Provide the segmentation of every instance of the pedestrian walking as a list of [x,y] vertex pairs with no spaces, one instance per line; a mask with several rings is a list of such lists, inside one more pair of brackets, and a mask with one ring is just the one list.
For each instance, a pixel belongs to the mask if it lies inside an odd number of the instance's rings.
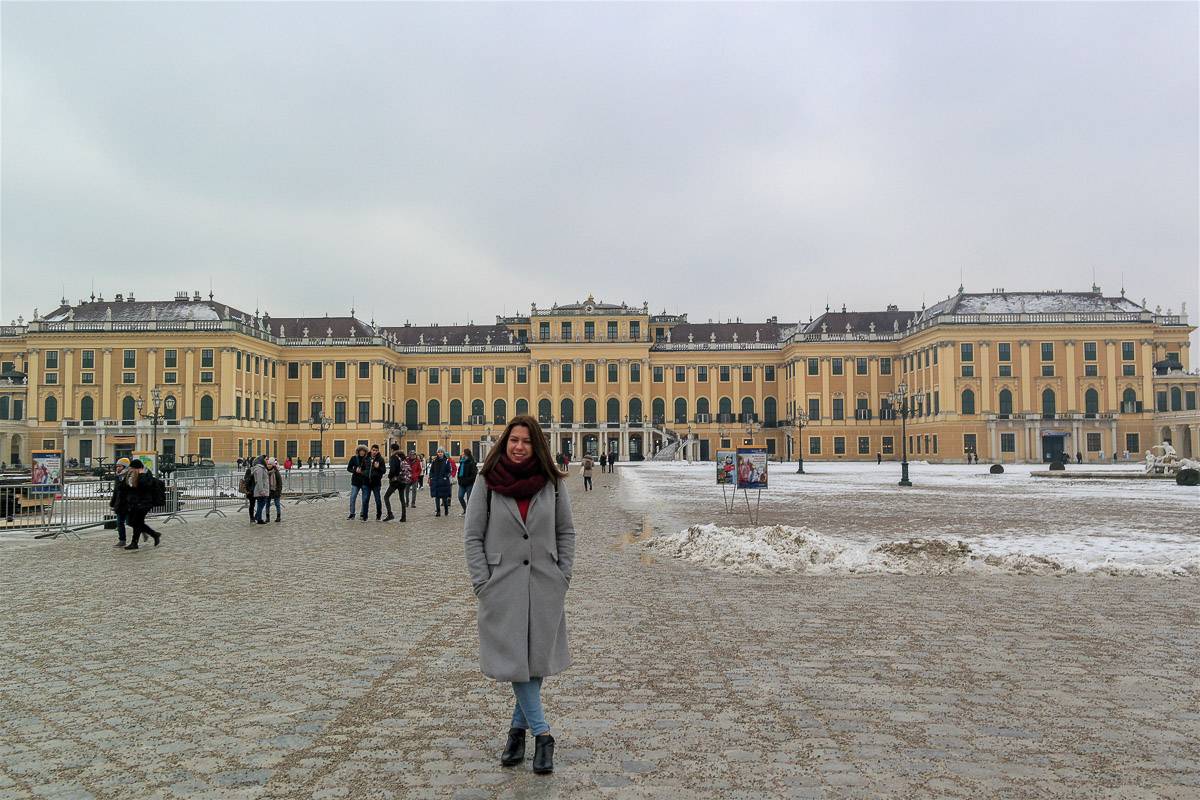
[[462,508],[462,512],[465,517],[468,502],[478,473],[478,467],[470,451],[465,451],[460,459],[457,476],[458,484],[458,499]]
[[270,508],[273,503],[276,513],[276,524],[281,523],[282,518],[281,500],[284,480],[276,458],[272,457],[266,463],[269,481],[268,503],[266,505],[266,521],[271,522]]
[[[375,501],[376,519],[379,522],[382,518],[382,505],[381,496],[382,482],[387,470],[386,464],[380,451],[379,445],[375,444],[371,448],[369,462],[368,478],[370,493],[368,501],[372,495]],[[368,511],[368,504],[364,501],[364,514]]]
[[441,516],[443,509],[448,517],[451,492],[450,464],[443,448],[438,448],[436,456],[429,466],[429,479],[430,493],[434,500],[435,506],[435,516]]
[[565,598],[571,580],[575,546],[575,532],[569,496],[537,420],[524,414],[511,419],[479,471],[486,490],[472,494],[464,526],[466,564],[478,603],[477,617],[481,672],[490,678],[511,683],[516,700],[501,764],[510,767],[524,762],[527,729],[532,731],[535,742],[533,772],[544,775],[553,771],[554,740],[540,699],[544,678],[563,672],[571,663],[565,613]]
[[406,500],[407,488],[411,481],[411,472],[408,462],[401,457],[399,444],[392,442],[388,468],[388,478],[389,486],[383,498],[388,513],[383,521],[389,521],[394,519],[390,498],[395,492],[400,494],[401,522],[406,522]]
[[356,501],[361,492],[362,498],[361,519],[365,521],[367,517],[369,498],[369,482],[367,474],[370,468],[370,460],[367,447],[360,445],[356,448],[355,455],[348,460],[347,471],[351,473],[351,489],[348,520],[353,520],[356,515]]
[[415,507],[415,500],[419,491],[421,463],[415,451],[410,451],[407,460],[409,471],[410,480],[405,489],[405,493],[404,498],[410,508]]
[[608,470],[611,474],[613,472],[615,465],[618,459],[618,455],[614,452],[609,454],[609,465]]
[[286,473],[290,473],[293,466],[292,460],[290,456],[285,458],[284,469]]
[[418,454],[419,470],[417,474],[419,488],[423,489],[425,484],[425,479],[428,467],[424,457]]
[[599,462],[602,474],[606,471],[606,467],[608,462],[606,453],[602,452],[599,457]]
[[592,478],[593,462],[590,455],[585,455],[583,459],[581,468],[583,479],[584,491],[592,491]]
[[142,534],[153,539],[155,548],[160,544],[161,534],[146,525],[146,516],[154,507],[165,504],[165,488],[160,480],[144,470],[144,466],[140,459],[132,459],[126,478],[127,488],[124,495],[128,522],[132,531],[131,543],[125,546],[124,550],[139,550],[139,539]]
[[267,508],[270,496],[270,476],[266,464],[265,456],[259,455],[251,468],[252,491],[255,504],[255,510],[254,519],[257,524],[266,524],[263,515]]
[[115,464],[112,496],[109,504],[115,516],[118,539],[116,547],[124,547],[127,542],[126,538],[127,510],[127,498],[128,486],[127,481],[130,459],[122,457]]
[[877,465],[881,464],[882,460],[881,452],[877,452],[876,455],[877,461]]

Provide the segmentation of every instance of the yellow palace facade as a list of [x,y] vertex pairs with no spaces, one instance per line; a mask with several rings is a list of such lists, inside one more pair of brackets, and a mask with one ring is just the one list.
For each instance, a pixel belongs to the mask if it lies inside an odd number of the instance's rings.
[[[1059,452],[1093,461],[1134,458],[1166,437],[1186,456],[1200,452],[1196,405],[1200,376],[1191,370],[1186,309],[1164,311],[1099,292],[963,292],[925,309],[831,310],[806,322],[689,321],[686,314],[651,313],[649,307],[587,300],[501,317],[490,325],[382,325],[348,316],[284,318],[242,311],[197,293],[160,301],[94,298],[0,327],[0,461],[28,464],[31,449],[59,449],[84,463],[145,450],[224,463],[252,455],[346,458],[358,443],[397,440],[419,452],[485,450],[510,416],[529,412],[541,419],[555,452],[617,454],[622,461],[664,456],[712,459],[718,449],[753,442],[765,445],[775,459],[896,460],[905,444],[912,459],[955,462],[974,452],[983,462],[1041,461]],[[154,394],[162,398],[159,420],[150,419]]]

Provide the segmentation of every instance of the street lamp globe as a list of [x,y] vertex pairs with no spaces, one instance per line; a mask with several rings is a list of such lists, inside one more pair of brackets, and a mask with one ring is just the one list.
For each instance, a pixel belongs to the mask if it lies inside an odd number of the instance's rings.
[[176,399],[172,396],[168,396],[165,401],[165,406],[167,410],[173,410],[176,405]]

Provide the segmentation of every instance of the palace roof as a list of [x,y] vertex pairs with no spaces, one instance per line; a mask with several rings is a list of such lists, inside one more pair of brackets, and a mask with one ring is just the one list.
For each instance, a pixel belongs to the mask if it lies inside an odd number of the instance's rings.
[[[490,344],[510,344],[510,332],[504,325],[498,324],[478,325],[477,324],[460,325],[391,326],[380,329],[388,336],[395,339],[400,346],[442,345],[445,338],[445,345],[486,344],[490,336]],[[511,342],[516,343],[515,335]]]
[[806,333],[821,333],[842,334],[849,333],[864,334],[872,332],[883,334],[890,334],[897,331],[903,332],[909,322],[920,315],[920,311],[903,311],[897,310],[861,312],[843,311],[827,311],[803,326],[801,332]]
[[690,334],[694,343],[728,343],[732,342],[745,343],[757,342],[766,343],[777,343],[781,340],[780,331],[783,325],[774,321],[751,323],[738,322],[712,323],[683,323],[672,326],[670,330],[670,342],[675,343],[688,343]]
[[1112,312],[1135,313],[1143,310],[1141,306],[1125,297],[1105,297],[1099,292],[1053,292],[1019,292],[959,293],[926,309],[922,317],[926,318],[943,314],[994,314],[1095,313]]
[[42,318],[49,323],[69,320],[131,322],[155,319],[167,321],[215,321],[227,318],[250,322],[253,316],[225,304],[201,298],[154,301],[137,301],[118,295],[112,300],[84,301],[77,305],[62,305]]

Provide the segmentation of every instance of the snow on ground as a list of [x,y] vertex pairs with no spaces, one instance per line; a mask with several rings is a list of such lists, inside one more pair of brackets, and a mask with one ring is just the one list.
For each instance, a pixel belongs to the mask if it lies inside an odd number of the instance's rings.
[[[757,524],[750,524],[745,495],[739,494],[732,513],[725,512],[713,464],[645,463],[621,467],[625,501],[658,532],[644,544],[649,550],[724,570],[804,572],[818,574],[956,574],[960,573],[1079,574],[1200,577],[1200,488],[1179,486],[1170,480],[1070,479],[1033,478],[1040,465],[1007,465],[1004,475],[989,475],[987,465],[943,465],[909,462],[913,487],[898,487],[899,464],[805,462],[806,475],[797,475],[793,464],[772,464],[770,489],[763,491]],[[1079,466],[1068,469],[1108,472],[1139,471],[1138,465]],[[750,506],[758,501],[751,491]]]

